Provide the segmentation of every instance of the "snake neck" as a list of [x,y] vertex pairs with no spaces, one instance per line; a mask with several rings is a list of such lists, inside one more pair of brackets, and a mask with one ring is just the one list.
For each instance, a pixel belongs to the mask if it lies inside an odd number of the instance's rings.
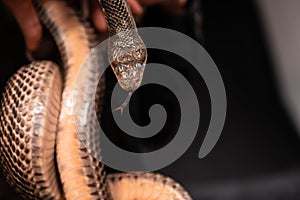
[[128,31],[136,28],[136,25],[129,5],[128,4],[127,0],[108,0],[110,1],[104,0],[99,0],[99,2],[101,6],[105,16],[108,26],[110,36],[126,31]]

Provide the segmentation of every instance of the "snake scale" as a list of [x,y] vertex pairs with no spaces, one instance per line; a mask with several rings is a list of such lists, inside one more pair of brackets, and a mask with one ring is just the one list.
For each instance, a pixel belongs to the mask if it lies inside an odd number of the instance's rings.
[[[101,63],[103,59],[103,52],[99,52],[99,56],[89,64],[90,68],[84,72],[87,80],[81,80],[83,84],[79,92],[74,89],[77,75],[83,62],[89,53],[91,48],[95,46],[97,37],[92,27],[80,19],[77,14],[65,1],[55,0],[51,1],[36,1],[35,6],[41,20],[51,33],[59,49],[63,62],[63,74],[57,65],[50,61],[35,61],[19,69],[8,82],[2,97],[0,119],[0,167],[8,182],[26,199],[45,199],[66,200],[88,199],[123,200],[162,199],[191,200],[190,196],[178,183],[167,177],[154,173],[123,173],[106,175],[103,164],[93,156],[88,149],[101,148],[93,143],[93,139],[89,138],[90,148],[83,145],[77,132],[70,103],[71,95],[78,94],[75,98],[80,99],[78,107],[82,107],[82,103],[89,95],[82,92],[95,83],[97,74],[101,72]],[[114,71],[123,89],[131,91],[137,88],[140,84],[146,57],[146,52],[140,38],[135,36],[133,49],[128,51],[134,58],[122,57],[115,57],[113,53],[108,53]],[[109,26],[111,35],[136,27],[126,0],[100,0]],[[105,89],[104,79],[100,80],[96,99],[101,101]],[[113,40],[109,48],[109,52],[117,52],[121,49]],[[137,32],[125,35],[130,37]],[[121,65],[114,63],[116,58]],[[101,111],[101,105],[97,108]],[[94,66],[99,66],[96,70]]]

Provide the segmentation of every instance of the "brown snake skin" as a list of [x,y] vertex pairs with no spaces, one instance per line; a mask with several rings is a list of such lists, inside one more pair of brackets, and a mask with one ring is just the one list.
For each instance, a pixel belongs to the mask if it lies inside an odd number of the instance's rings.
[[[70,200],[85,199],[144,200],[191,200],[189,194],[177,183],[171,179],[158,174],[150,173],[127,173],[106,175],[103,164],[92,156],[88,149],[99,149],[100,147],[93,143],[93,138],[88,138],[90,146],[86,148],[82,143],[79,137],[70,103],[74,94],[76,99],[85,99],[89,96],[84,93],[90,84],[95,84],[97,73],[104,69],[101,65],[102,53],[87,66],[86,74],[87,80],[83,80],[82,88],[77,92],[74,87],[78,73],[90,50],[95,44],[96,37],[92,29],[78,18],[74,10],[69,7],[66,2],[57,0],[36,5],[41,20],[52,34],[60,51],[64,66],[64,79],[58,66],[50,61],[36,61],[21,68],[8,82],[1,101],[0,116],[0,166],[9,183],[26,199],[45,199]],[[101,100],[104,92],[104,79],[100,81],[97,99]],[[94,131],[90,126],[81,132],[89,130]],[[97,63],[98,68],[92,68]],[[84,106],[79,102],[78,107]]]

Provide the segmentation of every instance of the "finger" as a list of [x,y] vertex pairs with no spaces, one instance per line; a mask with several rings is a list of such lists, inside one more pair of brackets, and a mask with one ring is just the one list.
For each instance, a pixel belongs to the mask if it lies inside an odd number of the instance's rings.
[[140,3],[136,0],[128,0],[128,4],[130,5],[133,15],[137,18],[141,17],[144,11],[143,8]]
[[99,1],[93,0],[91,1],[92,7],[92,19],[95,27],[98,31],[102,32],[106,32],[107,30],[107,25],[105,17],[103,11],[102,11],[100,6],[98,2]]
[[23,34],[26,46],[29,51],[34,51],[38,49],[39,45],[42,35],[42,28],[36,12],[30,0],[4,0],[5,3],[9,8],[16,19],[17,23],[18,23]]

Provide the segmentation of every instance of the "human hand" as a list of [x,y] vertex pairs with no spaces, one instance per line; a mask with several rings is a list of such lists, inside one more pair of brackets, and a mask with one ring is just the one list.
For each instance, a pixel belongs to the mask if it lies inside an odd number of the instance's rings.
[[[42,36],[42,27],[35,10],[32,4],[32,0],[3,0],[4,2],[11,11],[16,20],[19,25],[24,37],[26,47],[29,52],[33,52],[37,50],[39,46]],[[133,15],[138,19],[143,13],[143,7],[155,5],[159,5],[170,10],[175,10],[183,6],[187,0],[127,0],[131,8]],[[91,17],[93,21],[95,27],[98,31],[103,32],[107,30],[107,26],[104,15],[101,9],[97,0],[90,0],[91,6]]]

